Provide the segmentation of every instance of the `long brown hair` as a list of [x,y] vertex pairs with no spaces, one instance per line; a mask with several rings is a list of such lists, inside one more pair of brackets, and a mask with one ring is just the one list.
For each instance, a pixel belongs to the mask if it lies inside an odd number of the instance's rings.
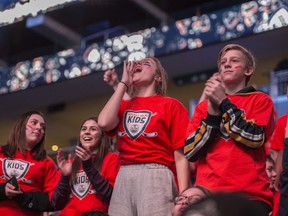
[[[108,152],[112,151],[112,139],[105,134],[103,130],[101,130],[101,138],[99,148],[95,156],[94,158],[93,156],[93,163],[95,168],[101,173],[103,161]],[[72,170],[71,179],[72,183],[76,183],[77,179],[77,171],[78,171],[81,164],[81,159],[77,156],[75,156],[72,166]],[[80,129],[81,129],[85,122],[89,120],[93,120],[94,121],[98,124],[98,117],[91,117],[89,118],[84,120],[81,125]],[[80,136],[79,136],[77,145],[80,145]]]
[[[25,156],[26,146],[26,125],[28,121],[29,118],[34,114],[41,116],[44,120],[44,121],[46,125],[46,121],[44,116],[41,112],[33,110],[25,113],[16,121],[8,136],[6,143],[3,147],[3,152],[5,156],[10,157],[14,157],[16,153],[17,150],[19,149],[21,153]],[[43,137],[40,141],[31,151],[34,156],[35,160],[41,160],[45,158],[46,158],[45,142],[46,128],[45,126],[44,130],[44,134]]]

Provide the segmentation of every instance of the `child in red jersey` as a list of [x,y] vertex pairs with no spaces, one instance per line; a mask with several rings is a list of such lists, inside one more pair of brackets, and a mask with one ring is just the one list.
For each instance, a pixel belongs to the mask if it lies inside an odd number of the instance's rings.
[[57,158],[58,166],[62,173],[62,176],[53,195],[52,202],[56,209],[64,209],[57,215],[61,216],[70,215],[81,215],[89,211],[99,210],[100,211],[107,212],[109,203],[112,193],[115,179],[119,169],[118,154],[111,152],[112,140],[98,127],[98,120],[96,117],[92,117],[85,120],[81,126],[78,144],[75,151],[76,155],[74,159],[70,154],[67,161],[61,149],[58,153]]
[[[271,191],[272,189],[273,195],[273,207],[271,216],[277,216],[278,214],[279,203],[280,197],[280,192],[277,190],[275,190],[275,181],[277,177],[276,167],[275,166],[275,162],[272,158],[271,155],[268,154],[267,156],[266,163],[266,172],[269,180],[270,186]],[[280,175],[280,174],[281,173],[277,174]],[[274,131],[275,133],[275,130]]]
[[[276,166],[276,170],[277,176],[274,187],[276,191],[275,194],[277,195],[274,203],[274,207],[272,216],[284,216],[288,215],[288,195],[287,197],[288,191],[288,165],[287,161],[288,157],[287,158],[288,150],[288,114],[286,113],[279,118],[276,123],[276,127],[273,134],[272,138],[270,139],[271,149],[270,151],[275,154]],[[287,88],[287,97],[288,95],[288,86]]]
[[269,180],[270,186],[270,188],[273,192],[274,188],[275,180],[277,175],[275,167],[275,162],[271,157],[271,155],[267,155],[266,160],[266,172]]
[[[281,184],[280,185],[280,193],[279,212],[278,216],[287,216],[288,214],[288,124],[288,120],[285,129],[284,144],[284,148],[279,154],[279,158],[281,158],[282,165],[282,169],[280,179]],[[287,96],[288,94],[288,89],[287,91]]]
[[282,156],[284,145],[285,134],[288,117],[288,115],[286,114],[279,117],[279,118],[276,122],[276,126],[272,136],[270,137],[269,142],[269,151],[271,155],[271,157],[275,162],[276,178],[273,185],[274,200],[274,204],[272,216],[277,216],[278,214],[280,195],[280,190],[279,192],[280,182],[280,174],[282,170]]
[[[164,96],[167,88],[167,74],[158,59],[154,58],[148,58],[138,62],[134,62],[124,63],[122,79],[119,83],[114,93],[101,112],[99,116],[99,125],[106,131],[112,131],[117,133],[117,148],[119,152],[120,163],[121,167],[116,180],[114,189],[109,208],[109,215],[112,216],[148,216],[152,215],[165,216],[171,215],[174,204],[173,199],[177,194],[177,190],[173,173],[171,171],[176,167],[179,186],[179,191],[182,191],[190,186],[190,174],[188,161],[185,159],[183,151],[185,136],[185,132],[188,122],[188,111],[178,100]],[[127,90],[131,99],[127,100],[121,100]]]
[[268,178],[265,170],[266,156],[264,144],[272,133],[274,128],[273,110],[273,103],[270,97],[266,94],[258,91],[251,87],[247,87],[248,82],[255,69],[255,62],[252,54],[243,47],[236,44],[229,44],[220,51],[218,58],[218,67],[220,75],[207,81],[205,87],[205,94],[207,99],[197,105],[195,109],[194,114],[188,126],[186,142],[184,150],[186,158],[191,161],[198,160],[198,164],[195,184],[203,186],[212,191],[241,191],[247,193],[250,199],[261,205],[265,209],[268,215],[272,209],[273,196],[269,186]]
[[44,143],[46,131],[46,121],[43,115],[37,111],[31,111],[22,115],[16,122],[8,137],[6,145],[2,146],[0,150],[0,211],[1,215],[10,216],[41,216],[43,211],[52,211],[53,209],[50,203],[50,198],[57,183],[55,180],[56,170],[56,166],[52,159],[47,156],[44,147]]
[[275,190],[275,181],[277,177],[276,167],[275,166],[275,162],[272,158],[271,155],[267,155],[266,164],[266,172],[269,180],[270,186],[271,191],[272,189],[273,195],[273,207],[271,216],[277,216],[278,214],[279,203],[280,195],[279,191]]

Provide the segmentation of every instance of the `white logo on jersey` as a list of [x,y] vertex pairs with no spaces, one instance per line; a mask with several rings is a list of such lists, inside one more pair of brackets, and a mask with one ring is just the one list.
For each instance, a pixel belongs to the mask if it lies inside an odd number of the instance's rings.
[[[34,181],[32,180],[26,179],[25,176],[29,169],[31,165],[35,165],[34,163],[30,163],[25,161],[16,159],[16,160],[8,158],[1,159],[2,161],[2,166],[5,177],[6,176],[10,177],[15,176],[17,180],[21,180],[27,183],[31,183]],[[1,176],[1,178],[4,178],[4,176]]]
[[126,134],[132,139],[134,140],[138,138],[141,134],[146,137],[153,137],[157,136],[157,132],[147,133],[144,132],[146,128],[150,121],[152,115],[153,116],[157,114],[158,113],[154,113],[154,114],[149,111],[129,111],[129,110],[125,112],[124,117],[124,126],[125,132],[118,132],[119,137],[120,136],[124,136]]
[[94,190],[90,190],[91,184],[84,170],[77,172],[77,178],[75,183],[73,183],[72,187],[72,191],[79,199],[83,199],[88,193],[91,194],[96,193],[96,191]]

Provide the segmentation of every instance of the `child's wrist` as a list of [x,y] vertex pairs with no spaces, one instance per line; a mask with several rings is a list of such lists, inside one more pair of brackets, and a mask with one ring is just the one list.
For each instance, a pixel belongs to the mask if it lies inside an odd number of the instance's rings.
[[125,82],[121,81],[118,83],[123,83],[121,84],[125,85],[127,91],[129,88],[128,86]]

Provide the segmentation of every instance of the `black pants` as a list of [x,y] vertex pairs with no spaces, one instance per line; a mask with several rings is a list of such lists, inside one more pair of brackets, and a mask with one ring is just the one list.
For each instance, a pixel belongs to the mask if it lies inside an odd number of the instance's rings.
[[269,216],[269,214],[270,214],[272,210],[270,206],[266,203],[262,201],[258,200],[252,200],[252,202],[256,204],[259,208],[260,210],[261,208],[261,216],[263,215],[264,216],[264,215]]

